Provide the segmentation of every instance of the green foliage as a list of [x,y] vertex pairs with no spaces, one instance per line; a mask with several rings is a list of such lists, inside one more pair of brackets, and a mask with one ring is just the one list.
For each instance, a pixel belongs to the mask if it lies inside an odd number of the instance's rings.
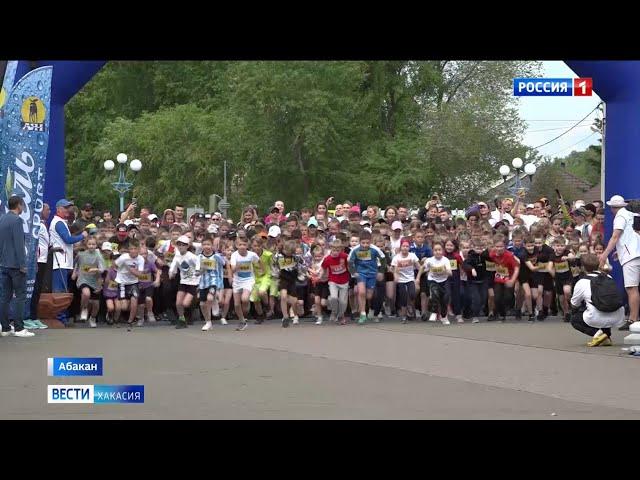
[[534,75],[539,65],[534,62],[423,61],[289,62],[111,62],[67,105],[67,171],[69,195],[81,201],[90,199],[99,206],[114,206],[118,198],[109,185],[117,176],[103,172],[103,162],[121,152],[143,161],[143,170],[136,175],[134,195],[157,210],[181,203],[207,205],[210,193],[222,194],[222,164],[228,160],[230,188],[229,198],[235,215],[244,204],[255,203],[264,211],[277,197],[292,207],[310,206],[328,196],[383,205],[403,201],[420,205],[431,192],[438,191],[449,204],[471,201],[480,187],[495,179],[496,167],[517,155],[524,156],[525,149],[519,142],[525,127],[518,117],[511,91],[512,77]]
[[601,146],[597,145],[591,145],[586,150],[578,152],[574,151],[564,158],[556,161],[564,161],[569,172],[586,181],[594,185],[600,181],[601,167]]

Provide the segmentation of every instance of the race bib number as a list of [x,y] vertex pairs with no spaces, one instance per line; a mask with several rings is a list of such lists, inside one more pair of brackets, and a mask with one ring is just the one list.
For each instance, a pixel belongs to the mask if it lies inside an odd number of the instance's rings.
[[508,268],[502,265],[496,265],[496,278],[508,278],[509,276],[509,272]]
[[151,282],[152,280],[151,273],[144,273],[138,277],[138,280],[141,282]]
[[175,256],[175,252],[167,252],[165,255],[166,262],[170,264]]
[[250,272],[252,269],[252,264],[249,262],[245,262],[237,264],[237,271],[242,272]]
[[288,258],[280,258],[278,261],[280,268],[284,269],[290,267],[294,265],[294,259],[292,258],[286,257]]
[[331,268],[332,273],[338,275],[346,272],[346,268],[343,262],[342,262],[338,265],[332,265]]
[[581,273],[581,267],[579,266],[572,266],[571,268],[572,276],[574,277],[578,277]]
[[430,268],[430,271],[433,273],[444,273],[445,271],[445,267],[441,266],[434,266]]
[[456,259],[451,259],[450,262],[451,270],[457,270],[458,268],[458,264]]
[[567,261],[563,261],[555,264],[555,269],[557,273],[564,273],[569,271],[569,266]]
[[496,265],[494,262],[486,261],[485,266],[486,264],[486,271],[496,271]]
[[401,269],[404,268],[412,266],[412,261],[410,260],[399,260],[397,263],[397,267]]
[[89,273],[89,269],[90,270],[95,267],[89,265],[84,265],[81,267],[81,271],[84,273]]
[[113,290],[117,290],[119,286],[119,284],[113,280],[110,280],[108,283],[108,289]]
[[203,259],[201,263],[203,271],[204,270],[215,270],[217,265],[216,264],[216,260],[214,259]]
[[356,256],[359,260],[364,261],[368,261],[372,259],[371,252],[370,250],[362,251],[363,250],[356,252]]

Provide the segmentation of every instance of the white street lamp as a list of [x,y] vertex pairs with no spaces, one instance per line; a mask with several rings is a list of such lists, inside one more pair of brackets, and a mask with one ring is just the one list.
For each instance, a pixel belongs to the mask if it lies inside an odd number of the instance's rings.
[[525,174],[526,174],[530,177],[534,175],[536,171],[536,167],[535,164],[531,163],[530,163],[526,165],[525,164],[524,170]]
[[[134,183],[126,181],[126,174],[125,176],[126,169],[125,165],[128,160],[126,153],[120,153],[115,157],[119,165],[119,176],[118,181],[112,183],[112,187],[119,193],[120,199],[120,212],[124,211],[124,196],[132,187]],[[130,169],[134,172],[139,172],[142,168],[142,162],[137,159],[133,159],[129,165]],[[103,165],[106,171],[112,171],[115,167],[115,163],[111,160],[106,160]]]
[[506,165],[503,165],[499,168],[499,172],[500,174],[506,182],[506,176],[508,176],[510,172],[510,168]]
[[130,166],[131,170],[135,171],[133,172],[138,172],[140,171],[142,167],[142,163],[140,160],[136,159],[135,159],[131,161]]
[[105,170],[110,171],[111,171],[115,168],[115,164],[112,160],[108,160],[104,162],[104,166]]
[[521,158],[517,157],[512,160],[512,164],[514,168],[514,169],[518,170],[522,168],[523,162]]

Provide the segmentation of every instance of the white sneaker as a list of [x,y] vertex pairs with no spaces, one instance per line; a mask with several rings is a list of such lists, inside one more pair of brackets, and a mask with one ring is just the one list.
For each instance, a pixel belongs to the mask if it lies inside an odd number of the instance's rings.
[[292,324],[293,323],[295,325],[299,324],[299,318],[296,314],[293,318]]
[[464,320],[461,315],[457,315],[459,316],[456,316],[457,323],[464,323]]
[[211,329],[212,329],[212,322],[210,321],[206,321],[205,325],[202,327],[202,331],[207,331]]
[[390,305],[385,304],[384,306],[384,310],[387,317],[390,317],[391,315],[391,310]]
[[431,322],[436,322],[437,318],[437,314],[436,313],[432,313],[429,318],[428,320]]
[[221,324],[223,325],[227,325],[228,323],[226,319],[225,318],[221,318],[220,321]]
[[315,325],[321,325],[323,321],[323,317],[322,316],[318,316],[317,318],[317,322],[316,320]]
[[6,337],[10,336],[15,332],[11,331],[3,331],[1,332],[0,333],[0,337]]
[[157,322],[156,321],[156,319],[153,313],[151,311],[147,316],[147,321],[151,323]]
[[137,327],[143,327],[144,325],[144,320],[145,319],[141,318],[137,321],[137,324],[136,322]]
[[474,319],[473,317],[471,323],[479,323],[480,321],[479,319],[474,317]]
[[289,312],[289,317],[292,318],[295,316],[296,316],[294,312],[294,311],[293,307],[290,307]]
[[25,328],[21,330],[13,333],[13,336],[24,338],[32,337],[36,335],[34,333],[29,331]]
[[374,318],[375,316],[373,310],[369,310],[368,315],[368,317],[370,320]]
[[90,317],[89,320],[89,324],[90,328],[96,328],[97,326],[96,320],[92,317]]
[[447,317],[443,317],[442,320],[441,319],[443,325],[450,325],[450,322]]
[[329,321],[333,323],[335,323],[337,321],[337,317],[335,313],[332,312],[330,315]]
[[423,313],[419,310],[417,309],[416,308],[415,313],[416,318],[420,318],[422,314]]
[[87,321],[88,315],[88,309],[83,309],[81,312],[80,319],[83,321]]

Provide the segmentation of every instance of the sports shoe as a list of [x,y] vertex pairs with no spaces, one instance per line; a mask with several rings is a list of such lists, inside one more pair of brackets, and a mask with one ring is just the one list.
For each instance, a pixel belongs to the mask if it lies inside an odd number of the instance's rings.
[[6,337],[10,336],[15,332],[11,331],[1,331],[0,333],[0,337]]
[[565,323],[569,323],[570,321],[570,314],[568,313],[564,315],[564,321]]
[[39,328],[32,320],[26,319],[23,321],[24,328],[31,329],[35,329]]
[[88,317],[88,309],[84,308],[86,309],[82,309],[80,316],[80,320],[85,321],[87,321]]
[[530,314],[528,318],[528,322],[534,322],[535,320],[535,316],[532,314]]
[[546,317],[546,316],[543,312],[539,312],[537,316],[537,320],[540,322],[544,321]]
[[203,326],[201,330],[203,331],[207,331],[211,329],[212,329],[212,322],[210,321],[206,321],[205,325]]
[[446,317],[448,316],[445,316],[441,318],[441,321],[443,325],[450,325],[450,322],[448,318]]
[[604,342],[608,337],[606,334],[602,333],[599,334],[596,334],[591,341],[587,343],[588,348],[589,347],[594,347],[598,346]]
[[283,317],[282,320],[282,327],[284,328],[288,328],[290,323],[290,319],[287,317]]
[[489,322],[494,321],[496,320],[496,316],[492,313],[490,313],[487,317],[487,321]]
[[631,322],[626,321],[623,325],[618,328],[618,331],[629,331],[629,329]]
[[144,325],[144,320],[145,319],[142,318],[138,319],[138,320],[136,324],[137,327],[143,327]]
[[131,332],[134,324],[132,323],[134,322],[127,322],[127,331],[130,332]]
[[432,322],[436,322],[437,318],[437,314],[434,312],[435,313],[431,313],[431,315],[429,317],[428,321]]
[[337,322],[337,318],[336,314],[332,312],[330,315],[329,320],[330,322],[335,323]]
[[25,328],[22,329],[22,330],[15,332],[13,332],[13,336],[22,338],[26,338],[35,336],[36,335],[32,332],[31,332]]
[[371,308],[368,313],[368,319],[372,321],[375,316],[374,312]]
[[606,337],[608,338],[606,339],[602,342],[601,346],[611,346],[613,345],[612,341],[610,337]]
[[507,317],[503,316],[496,322],[499,323],[504,323],[506,322],[506,318]]
[[456,318],[457,323],[462,324],[460,323],[465,323],[464,319],[463,318],[461,315],[458,315]]
[[179,319],[176,323],[175,325],[175,329],[181,329],[188,328],[186,321],[182,320]]
[[478,323],[481,321],[478,318],[474,317],[473,319],[472,317],[471,323]]
[[36,324],[38,329],[47,329],[48,327],[47,325],[38,319],[32,321]]
[[385,303],[384,308],[385,313],[387,317],[390,317],[391,315],[391,307]]
[[294,317],[293,315],[293,322],[291,322],[295,325],[299,324],[299,318],[296,314]]
[[515,320],[521,320],[522,318],[522,314],[521,310],[517,310],[515,313]]
[[227,320],[223,317],[221,319],[220,317],[220,321],[221,325],[226,325],[228,324]]
[[244,331],[247,327],[248,325],[246,321],[244,321],[240,323],[236,329],[236,331]]
[[153,313],[151,312],[149,312],[147,316],[147,321],[151,323],[157,322],[156,321],[156,319]]
[[212,315],[214,316],[218,316],[220,312],[220,306],[218,300],[214,298],[214,300],[212,306]]
[[89,324],[90,328],[96,328],[97,326],[96,320],[92,317],[89,317]]
[[362,313],[361,313],[358,320],[358,324],[365,324],[367,319],[367,318],[366,314]]
[[347,323],[346,317],[344,316],[343,315],[339,322],[340,325],[346,325]]
[[402,325],[403,324],[407,324],[407,317],[405,316],[403,316],[401,320]]
[[321,325],[323,321],[323,317],[321,315],[317,317],[317,322],[316,320],[315,325]]

